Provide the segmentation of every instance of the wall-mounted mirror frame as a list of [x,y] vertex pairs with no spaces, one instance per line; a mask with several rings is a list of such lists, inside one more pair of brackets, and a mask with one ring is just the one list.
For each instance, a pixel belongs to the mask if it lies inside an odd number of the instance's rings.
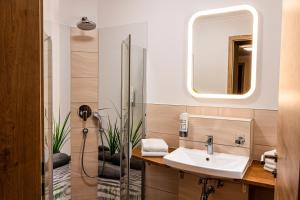
[[[187,88],[189,92],[193,97],[198,98],[221,99],[245,99],[249,97],[254,93],[256,86],[256,82],[257,60],[257,54],[258,32],[258,14],[255,8],[249,5],[240,5],[236,6],[215,9],[200,11],[192,15],[188,23],[188,37],[187,42],[188,40],[187,55]],[[233,12],[237,12],[239,11],[248,11],[252,14],[253,18],[252,37],[252,53],[251,82],[251,86],[248,92],[240,95],[236,94],[221,94],[197,93],[193,88],[193,26],[196,19],[202,16],[207,16],[220,14],[224,14]]]

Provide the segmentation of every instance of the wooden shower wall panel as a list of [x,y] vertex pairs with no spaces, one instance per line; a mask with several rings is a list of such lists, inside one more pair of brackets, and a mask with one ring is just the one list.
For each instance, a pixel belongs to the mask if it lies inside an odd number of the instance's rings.
[[12,1],[0,1],[0,87],[0,118],[1,122],[0,137],[0,200],[40,200],[42,188],[41,185],[41,175],[43,127],[43,98],[42,75],[43,77],[42,64],[42,25],[41,0],[16,0]]
[[[179,114],[183,112],[187,112],[191,114],[242,118],[253,118],[253,134],[252,155],[253,159],[260,159],[260,155],[265,151],[270,150],[275,148],[277,135],[277,111],[271,110],[240,109],[213,107],[192,106],[182,105],[178,106],[174,105],[148,104],[147,107],[147,112],[146,137],[150,138],[151,137],[162,138],[167,142],[170,147],[179,147]],[[185,176],[185,179],[180,179],[177,174],[170,176],[170,174],[164,173],[164,169],[161,167],[156,167],[153,170],[153,165],[146,165],[146,173],[145,177],[146,181],[146,199],[157,199],[158,194],[166,197],[166,199],[197,199],[200,194],[199,186],[197,184],[197,176],[191,175]],[[247,192],[242,191],[241,184],[237,183],[228,182],[224,188],[214,195],[214,199],[222,200],[227,198],[238,197],[235,199],[247,199]],[[178,192],[168,189],[163,185],[172,179],[172,186],[178,186]],[[186,146],[194,147],[200,144],[191,141],[184,141]],[[160,174],[159,181],[154,179],[159,172]],[[249,154],[249,149],[245,149],[244,154]],[[214,147],[224,150],[221,145]],[[188,186],[186,185],[190,182],[194,183]],[[233,147],[230,151],[236,151]],[[151,190],[153,195],[149,195]]]
[[72,162],[71,169],[72,199],[85,200],[96,199],[97,195],[97,178],[89,178],[82,174],[80,161],[82,140],[82,131],[83,127],[87,127],[89,131],[86,143],[86,149],[84,157],[84,162],[86,170],[91,176],[97,176],[98,172],[98,134],[96,121],[91,117],[85,123],[78,115],[78,110],[81,104],[89,105],[93,111],[97,111],[98,107],[98,62],[98,30],[88,31],[82,31],[76,28],[72,28],[71,31],[71,113],[71,150]]
[[277,200],[296,200],[300,198],[299,189],[299,180],[300,142],[300,78],[300,37],[299,39],[300,31],[300,25],[299,21],[300,17],[300,0],[284,0],[283,3],[282,34],[281,57],[280,79],[279,100],[279,114],[278,121],[279,125],[278,144],[278,176],[275,189],[276,191]]

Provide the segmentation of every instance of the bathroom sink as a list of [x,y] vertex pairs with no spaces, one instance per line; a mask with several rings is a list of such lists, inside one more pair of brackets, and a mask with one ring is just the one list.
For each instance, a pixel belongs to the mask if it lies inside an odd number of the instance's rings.
[[171,167],[186,171],[208,175],[213,176],[228,178],[237,179],[242,179],[244,174],[247,169],[249,161],[249,157],[223,153],[215,153],[211,155],[207,154],[207,151],[194,149],[190,149],[181,147],[164,157],[165,164]]

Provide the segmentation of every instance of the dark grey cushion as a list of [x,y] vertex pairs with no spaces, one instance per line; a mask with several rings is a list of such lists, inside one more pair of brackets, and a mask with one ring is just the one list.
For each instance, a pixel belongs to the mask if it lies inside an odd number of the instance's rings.
[[143,161],[141,160],[136,159],[132,157],[130,161],[130,168],[133,169],[138,170],[142,170],[143,165]]
[[121,154],[117,153],[111,156],[111,163],[114,165],[120,166],[120,155]]
[[104,151],[109,151],[109,148],[106,146],[99,145],[98,148],[98,149],[99,152],[103,151],[104,148]]
[[[105,161],[104,168],[103,170],[103,162],[101,161],[99,161],[98,174],[99,177],[111,179],[118,180],[120,179],[121,168],[118,166],[110,164],[112,163],[106,162]],[[123,168],[122,175],[123,176],[125,175],[124,170]]]
[[71,159],[72,158],[68,155],[63,153],[55,153],[57,154],[53,154],[53,169],[63,166],[67,164],[69,164],[69,163]]
[[101,151],[98,153],[98,160],[104,160],[105,157],[105,161],[106,161],[110,162],[111,160],[111,156],[109,151],[103,151],[105,152]]
[[[143,165],[143,161],[139,160],[136,159],[132,157],[130,161],[130,168],[132,169],[141,170]],[[112,157],[111,155],[111,163],[115,165],[120,166],[120,155],[118,152],[116,155],[115,153]],[[123,156],[123,159],[125,159],[125,156]]]

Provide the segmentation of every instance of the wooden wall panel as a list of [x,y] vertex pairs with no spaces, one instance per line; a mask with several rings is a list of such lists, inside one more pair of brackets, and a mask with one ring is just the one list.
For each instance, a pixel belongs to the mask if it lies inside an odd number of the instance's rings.
[[98,70],[99,66],[98,63],[98,59],[99,55],[98,52],[91,53],[89,52],[72,52],[71,55],[71,59],[72,77],[76,77],[97,78],[98,76]]
[[[88,175],[93,176],[93,177],[98,175],[98,154],[94,152],[86,152],[84,156],[84,162],[85,168],[88,174]],[[83,180],[98,179],[96,178],[89,178],[82,172],[81,163],[81,153],[74,153],[72,151],[72,161],[71,166],[72,172],[71,170],[72,175],[72,179],[75,177],[84,177]],[[80,191],[72,191],[72,196]],[[72,184],[72,188],[77,186],[73,186]],[[94,194],[95,196],[95,192],[94,190]]]
[[277,111],[267,110],[255,110],[254,119],[254,134],[255,132],[254,139],[254,144],[259,145],[266,145],[275,147],[276,146],[277,134],[277,115],[278,115]]
[[0,1],[0,87],[0,101],[1,106],[0,119],[1,123],[0,136],[0,200],[37,200],[41,199],[41,161],[43,124],[42,93],[43,88],[42,85],[42,24],[41,0],[15,0],[13,1]]
[[71,28],[71,51],[74,52],[84,52],[89,53],[94,52],[98,52],[98,48],[99,44],[98,39],[98,31],[92,30],[94,31],[83,31],[77,28]]
[[300,139],[300,71],[300,41],[299,37],[300,33],[300,25],[299,21],[300,17],[300,0],[283,0],[282,34],[281,57],[280,79],[279,100],[279,113],[278,120],[279,124],[278,145],[278,154],[279,158],[278,163],[278,176],[275,189],[276,191],[277,200],[295,200],[300,198],[299,191],[299,183]]
[[177,200],[178,198],[177,194],[171,193],[157,189],[152,188],[150,187],[146,187],[145,192],[145,200]]
[[[89,152],[89,153],[93,152],[97,152],[98,146],[98,128],[89,128],[89,131],[88,136],[86,140],[86,143],[85,152]],[[79,153],[81,152],[82,144],[82,139],[83,135],[82,132],[82,128],[72,128],[71,141],[71,152],[74,153]]]
[[72,200],[88,200],[97,198],[97,178],[89,178],[82,173],[80,152],[83,143],[82,130],[85,127],[89,129],[89,132],[87,136],[85,153],[84,158],[84,162],[85,168],[89,175],[97,177],[98,171],[98,138],[97,121],[91,116],[85,123],[78,115],[78,110],[81,104],[89,105],[93,111],[98,111],[98,34],[98,30],[88,31],[82,31],[76,28],[71,28],[71,64],[72,62],[71,71],[71,112],[72,110],[71,119],[71,150],[72,162],[71,166],[72,174],[71,178],[72,190]]
[[145,186],[168,192],[168,193],[172,193],[177,194],[178,188],[178,170],[177,170],[170,168],[162,167],[154,165],[151,165],[147,164],[146,167],[145,174],[146,172],[145,182]]
[[79,78],[75,77],[77,78],[72,78],[71,87],[71,102],[75,103],[78,102],[93,103],[98,101],[98,78]]

